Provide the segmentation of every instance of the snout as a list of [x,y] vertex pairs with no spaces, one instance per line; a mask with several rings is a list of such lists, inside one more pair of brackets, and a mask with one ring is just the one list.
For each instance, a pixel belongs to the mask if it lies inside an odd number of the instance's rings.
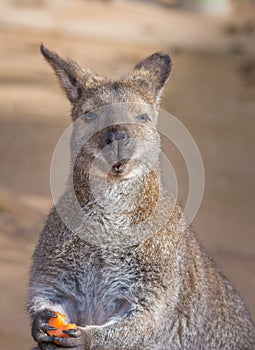
[[132,156],[134,148],[134,143],[128,130],[124,129],[121,130],[112,128],[107,130],[103,137],[102,141],[103,151],[104,156],[107,162],[111,164],[111,168],[110,173],[114,175],[122,175],[126,172],[128,163]]

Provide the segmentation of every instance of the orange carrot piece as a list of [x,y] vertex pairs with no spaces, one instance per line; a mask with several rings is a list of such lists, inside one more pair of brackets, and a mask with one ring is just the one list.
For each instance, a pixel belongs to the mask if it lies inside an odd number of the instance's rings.
[[67,324],[65,321],[66,317],[67,316],[58,312],[56,312],[54,313],[58,316],[55,318],[53,317],[49,319],[48,325],[54,327],[58,329],[54,330],[47,330],[47,334],[50,336],[54,336],[62,338],[68,337],[68,334],[63,333],[64,330],[75,329],[77,329],[77,325],[75,324]]

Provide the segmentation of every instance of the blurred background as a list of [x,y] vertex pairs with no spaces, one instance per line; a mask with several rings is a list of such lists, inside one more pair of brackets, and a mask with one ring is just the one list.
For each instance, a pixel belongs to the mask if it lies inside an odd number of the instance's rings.
[[[60,89],[52,72],[43,60],[39,52],[39,46],[41,42],[65,56],[72,57],[82,65],[114,78],[130,70],[137,61],[157,50],[163,50],[171,54],[173,61],[173,73],[163,98],[163,108],[176,116],[188,128],[199,148],[204,162],[206,181],[203,202],[193,225],[203,243],[228,277],[237,286],[255,318],[255,236],[254,232],[255,186],[255,1],[241,0],[162,0],[154,1],[16,0],[1,0],[0,7],[0,242],[0,349],[30,349],[32,342],[30,335],[29,320],[25,313],[28,278],[31,258],[36,242],[49,208],[52,204],[49,183],[50,162],[54,148],[61,134],[70,123],[70,106]],[[181,190],[187,186],[187,171],[181,159],[173,153],[173,162]]]

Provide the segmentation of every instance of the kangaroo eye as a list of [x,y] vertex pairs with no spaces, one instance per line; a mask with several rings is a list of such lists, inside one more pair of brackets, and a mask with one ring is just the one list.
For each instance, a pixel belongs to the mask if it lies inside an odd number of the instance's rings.
[[85,121],[92,121],[96,119],[97,117],[98,116],[94,113],[92,112],[89,112],[85,113],[83,117]]
[[141,114],[136,117],[139,121],[146,122],[151,120],[148,115],[147,113],[143,113],[145,114]]

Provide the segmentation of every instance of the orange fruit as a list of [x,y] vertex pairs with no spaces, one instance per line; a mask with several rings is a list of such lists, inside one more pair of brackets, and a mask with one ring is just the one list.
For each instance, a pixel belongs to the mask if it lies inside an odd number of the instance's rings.
[[47,330],[47,334],[50,336],[52,336],[54,335],[61,338],[68,337],[68,334],[63,333],[63,330],[76,329],[78,329],[77,328],[76,324],[68,324],[65,322],[66,316],[65,314],[62,314],[58,312],[55,312],[55,313],[57,317],[55,318],[53,317],[49,319],[48,325],[54,327],[58,329],[54,330]]

